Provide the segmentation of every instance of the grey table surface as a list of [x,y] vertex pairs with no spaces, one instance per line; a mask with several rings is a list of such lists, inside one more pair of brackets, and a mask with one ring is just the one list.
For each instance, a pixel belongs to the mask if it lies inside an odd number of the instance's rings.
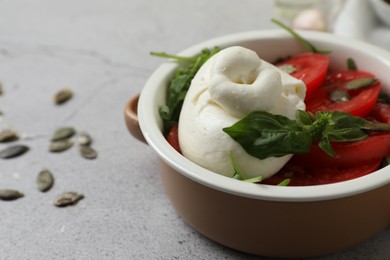
[[[7,160],[0,160],[0,188],[16,188],[26,195],[18,200],[10,202],[0,201],[0,259],[236,259],[267,259],[244,254],[224,247],[204,237],[184,222],[177,214],[165,195],[159,177],[154,153],[151,148],[131,137],[127,131],[123,117],[123,110],[126,102],[141,90],[150,75],[163,61],[149,55],[149,51],[163,51],[175,53],[194,44],[210,38],[237,32],[276,27],[269,21],[273,15],[273,1],[245,0],[241,1],[225,0],[210,1],[150,0],[67,0],[0,0],[0,79],[5,93],[0,98],[0,129],[11,128],[20,132],[22,138],[16,143],[28,145],[31,150],[21,157]],[[97,160],[87,160],[80,157],[76,147],[59,154],[48,153],[49,137],[54,130],[65,125],[89,132],[94,139],[93,147],[99,152]],[[369,240],[351,249],[315,259],[390,259],[390,229],[388,228]],[[52,200],[63,191],[75,191],[84,193],[86,197],[76,205],[64,208],[53,207]],[[46,166],[55,175],[55,184],[50,191],[43,193],[37,190],[35,182],[38,172]],[[58,106],[53,103],[52,97],[57,90],[67,86],[74,90],[74,97],[66,104]],[[4,148],[9,144],[0,144],[0,148]]]

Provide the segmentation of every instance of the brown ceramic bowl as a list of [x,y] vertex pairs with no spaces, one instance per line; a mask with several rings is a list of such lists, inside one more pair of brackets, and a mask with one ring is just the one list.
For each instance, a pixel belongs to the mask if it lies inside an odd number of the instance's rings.
[[[162,123],[159,117],[158,108],[165,103],[166,87],[177,65],[169,62],[164,64],[153,73],[143,89],[141,95],[130,100],[125,109],[125,117],[129,130],[136,137],[147,142],[157,153],[162,181],[167,195],[181,217],[195,229],[207,237],[224,245],[251,254],[278,257],[306,257],[322,255],[345,249],[370,238],[386,227],[390,221],[390,166],[386,167],[366,176],[352,180],[333,184],[301,187],[283,187],[246,183],[222,176],[198,166],[178,153],[167,143],[161,131]],[[382,82],[384,91],[390,92],[390,53],[368,44],[340,38],[330,34],[315,32],[299,32],[319,48],[332,50],[331,56],[331,68],[345,68],[347,57],[352,57],[361,69],[375,73]],[[273,61],[279,57],[304,52],[303,47],[284,30],[269,30],[235,34],[207,41],[183,51],[180,55],[194,55],[203,48],[216,46],[223,47],[239,45],[255,50],[264,60]]]

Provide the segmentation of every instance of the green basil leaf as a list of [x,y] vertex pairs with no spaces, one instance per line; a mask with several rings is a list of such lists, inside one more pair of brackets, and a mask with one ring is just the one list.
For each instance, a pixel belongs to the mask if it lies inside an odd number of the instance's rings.
[[326,129],[326,134],[331,142],[336,142],[355,141],[363,139],[367,137],[367,133],[362,129],[366,126],[370,124],[370,122],[360,117],[353,116],[348,113],[336,111],[331,112],[331,119],[334,123],[332,126]]
[[330,143],[328,138],[325,136],[318,142],[318,146],[330,156],[333,157],[334,155],[334,151]]
[[313,120],[313,119],[310,114],[304,111],[300,110],[298,110],[297,113],[297,122],[302,125],[311,125]]
[[303,129],[295,120],[291,120],[283,116],[277,115],[262,111],[257,111],[251,113],[233,125],[222,130],[229,135],[243,147],[247,153],[260,159],[264,159],[270,157],[280,157],[289,154],[305,153],[309,151],[313,140],[312,135]]

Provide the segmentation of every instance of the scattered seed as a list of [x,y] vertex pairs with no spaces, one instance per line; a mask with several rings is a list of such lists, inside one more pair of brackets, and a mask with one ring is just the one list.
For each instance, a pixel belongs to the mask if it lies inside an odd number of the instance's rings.
[[69,100],[71,97],[72,99],[73,94],[72,90],[68,88],[64,88],[60,90],[54,95],[54,100],[56,104],[62,104]]
[[78,144],[83,146],[87,146],[91,145],[92,141],[92,139],[88,133],[84,132],[79,132],[78,135],[77,140]]
[[8,201],[15,200],[24,196],[24,194],[16,190],[10,189],[0,189],[0,200],[4,200]]
[[97,157],[97,153],[92,147],[88,146],[80,146],[79,149],[81,156],[87,159],[95,159]]
[[14,141],[19,139],[19,138],[18,134],[14,131],[10,129],[5,129],[1,131],[0,132],[0,142],[9,142]]
[[297,71],[297,68],[296,68],[289,64],[284,64],[286,65],[279,66],[278,68],[285,72],[289,74],[291,74],[296,71]]
[[69,140],[59,140],[61,141],[56,141],[51,143],[49,147],[49,151],[52,152],[61,152],[66,150],[73,146],[73,142]]
[[358,69],[356,64],[354,60],[352,58],[348,58],[347,61],[347,66],[348,70],[351,70],[356,71]]
[[54,183],[54,178],[51,172],[47,169],[43,169],[38,175],[36,182],[37,182],[38,189],[43,192],[50,190]]
[[53,202],[54,205],[58,207],[65,207],[67,206],[76,204],[79,201],[84,198],[84,195],[80,193],[74,192],[66,192],[61,194],[60,194]]
[[343,102],[348,101],[350,100],[350,96],[346,91],[339,89],[335,89],[329,93],[329,99],[333,101],[334,102]]
[[57,141],[70,138],[71,137],[76,133],[74,128],[70,127],[62,127],[64,128],[60,128],[55,131],[51,138],[51,141]]
[[0,158],[4,159],[8,159],[13,158],[19,156],[23,154],[29,150],[29,147],[28,147],[24,145],[12,145],[14,146],[10,146],[0,151]]
[[373,78],[358,78],[360,79],[356,79],[349,82],[345,85],[345,88],[350,90],[364,88],[364,87],[368,87],[372,85],[378,81],[377,79]]

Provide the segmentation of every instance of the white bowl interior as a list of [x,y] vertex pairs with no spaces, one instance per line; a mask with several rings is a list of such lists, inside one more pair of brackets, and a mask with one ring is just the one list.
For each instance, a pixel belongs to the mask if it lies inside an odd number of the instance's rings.
[[[167,62],[160,66],[152,75],[144,87],[139,100],[138,113],[140,126],[146,140],[164,162],[185,176],[195,181],[218,190],[241,196],[260,199],[279,201],[312,201],[332,199],[349,196],[370,190],[390,183],[390,166],[386,167],[368,175],[352,180],[332,184],[312,186],[292,187],[282,187],[247,183],[220,175],[203,168],[183,157],[172,148],[165,139],[161,131],[162,125],[158,110],[161,105],[165,104],[166,90],[167,85],[177,67],[175,63]],[[366,70],[376,75],[381,81],[383,90],[390,93],[390,54],[386,51],[366,43],[338,37],[328,33],[299,31],[299,33],[319,48],[333,51],[330,55],[332,69],[346,69],[346,59],[352,57],[360,70]],[[188,56],[196,55],[202,49],[217,46],[222,48],[237,45],[249,48],[257,52],[261,58],[271,62],[275,61],[279,57],[283,57],[305,51],[304,47],[288,33],[283,30],[265,30],[240,33],[222,37],[203,42],[183,51],[179,55]]]

